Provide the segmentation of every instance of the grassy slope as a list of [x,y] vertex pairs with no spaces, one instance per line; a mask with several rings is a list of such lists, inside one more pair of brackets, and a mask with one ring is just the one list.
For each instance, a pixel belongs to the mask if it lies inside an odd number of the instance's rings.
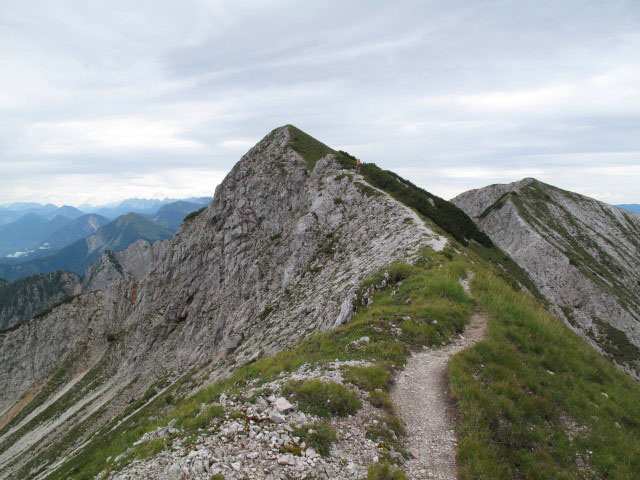
[[[112,459],[124,452],[145,433],[175,418],[184,425],[202,425],[207,412],[200,405],[214,403],[221,392],[237,392],[294,371],[304,363],[320,364],[338,359],[366,359],[400,369],[412,349],[425,345],[438,345],[463,329],[470,317],[474,302],[465,295],[457,281],[471,267],[477,272],[471,286],[478,305],[488,313],[490,325],[487,339],[456,356],[450,365],[451,386],[461,415],[458,451],[461,479],[571,479],[594,478],[632,479],[640,467],[640,387],[593,350],[526,293],[515,290],[497,275],[498,269],[470,249],[458,245],[464,254],[423,252],[415,267],[398,263],[388,267],[389,285],[375,293],[372,308],[359,307],[353,322],[330,332],[314,335],[296,348],[242,367],[230,377],[189,396],[184,396],[196,386],[188,375],[148,403],[140,402],[128,411],[134,414],[112,431],[119,417],[100,432],[89,446],[47,478],[87,479],[104,469],[119,468],[140,454],[135,448],[116,465]],[[350,347],[348,343],[368,335],[372,342],[363,350]],[[381,283],[382,276],[378,275],[362,284],[361,293]]]
[[479,271],[472,283],[472,291],[490,319],[487,339],[474,347],[457,355],[450,364],[450,375],[453,395],[458,399],[462,421],[459,431],[459,458],[461,479],[581,479],[591,478],[634,479],[640,470],[640,386],[618,370],[531,298],[520,292],[513,291],[502,281],[486,271]]
[[[360,359],[370,360],[388,368],[398,369],[403,366],[411,350],[425,345],[439,345],[464,328],[472,313],[473,302],[464,292],[458,281],[466,272],[470,265],[465,258],[454,254],[425,251],[415,267],[400,263],[389,266],[389,284],[373,293],[374,301],[372,308],[360,307],[351,323],[332,331],[315,335],[302,342],[298,347],[240,368],[231,376],[190,396],[184,396],[194,388],[192,373],[187,375],[160,394],[147,403],[141,402],[132,405],[125,415],[132,414],[119,425],[115,426],[124,416],[117,417],[98,433],[90,444],[53,473],[46,479],[89,479],[104,469],[117,469],[137,456],[135,448],[117,464],[113,459],[125,451],[146,432],[175,419],[186,428],[185,435],[189,435],[189,425],[201,427],[208,414],[206,408],[201,410],[200,405],[214,403],[223,391],[238,392],[250,386],[269,381],[282,374],[294,371],[305,363],[324,364],[335,360]],[[361,293],[374,290],[374,286],[382,284],[382,273],[362,284]],[[371,340],[364,349],[348,344],[367,335]],[[356,382],[371,379],[359,371],[349,372]],[[375,439],[385,432],[371,432]],[[379,370],[372,370],[369,374],[376,374]],[[27,475],[26,469],[19,474]]]

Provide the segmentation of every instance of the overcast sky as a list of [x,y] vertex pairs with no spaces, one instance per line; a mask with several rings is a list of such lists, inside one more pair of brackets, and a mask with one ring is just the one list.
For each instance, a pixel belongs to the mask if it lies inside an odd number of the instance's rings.
[[60,204],[104,203],[131,197],[181,197],[209,195],[242,154],[274,128],[290,122],[323,142],[395,171],[444,199],[492,183],[506,183],[528,176],[611,203],[640,203],[640,1],[513,0],[509,1],[232,1],[60,1],[0,0],[0,203],[27,200]]

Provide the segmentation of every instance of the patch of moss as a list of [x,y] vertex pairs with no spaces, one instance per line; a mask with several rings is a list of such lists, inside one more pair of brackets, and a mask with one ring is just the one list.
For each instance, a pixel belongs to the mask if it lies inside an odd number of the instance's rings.
[[604,338],[600,338],[598,343],[605,351],[608,354],[619,363],[626,363],[636,361],[640,359],[640,349],[630,342],[626,334],[622,331],[596,317],[592,319],[597,326],[600,333]]

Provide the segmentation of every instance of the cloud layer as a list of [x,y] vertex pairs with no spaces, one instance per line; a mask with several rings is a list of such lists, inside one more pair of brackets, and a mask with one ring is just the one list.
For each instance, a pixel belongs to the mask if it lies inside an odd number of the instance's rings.
[[404,1],[302,2],[286,1],[173,1],[97,2],[5,0],[0,3],[0,107],[0,202],[30,200],[72,204],[109,202],[132,196],[172,196],[209,195],[242,154],[273,128],[290,122],[327,143],[402,174],[445,199],[468,189],[529,176],[612,203],[640,202],[640,29],[640,4],[636,1]]

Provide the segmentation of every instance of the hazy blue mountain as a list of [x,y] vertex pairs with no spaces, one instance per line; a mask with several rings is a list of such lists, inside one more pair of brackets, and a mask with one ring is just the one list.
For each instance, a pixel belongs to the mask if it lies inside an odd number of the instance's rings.
[[152,242],[173,237],[173,232],[138,214],[132,213],[120,217],[108,224],[99,228],[96,232],[57,251],[25,262],[9,259],[3,260],[0,264],[0,277],[10,281],[38,273],[49,273],[58,270],[67,270],[82,275],[87,266],[96,261],[105,250],[117,251],[122,250],[139,239],[143,239]]
[[45,240],[50,250],[59,250],[74,242],[94,233],[101,227],[111,222],[105,217],[95,214],[86,214],[75,219],[56,231]]
[[168,228],[175,232],[179,227],[182,222],[187,215],[192,212],[202,208],[202,204],[185,201],[177,201],[161,207],[156,214],[149,218],[158,224]]
[[[178,199],[169,199],[171,198],[158,199],[131,198],[118,203],[110,204],[94,207],[87,205],[82,205],[81,208],[86,211],[94,212],[109,218],[114,218],[127,213],[137,213],[152,216],[156,214],[162,206],[179,201]],[[211,199],[211,197],[193,197],[180,200],[197,204],[201,206],[206,205]]]
[[32,213],[40,216],[47,217],[53,214],[59,207],[51,203],[44,205],[34,202],[17,202],[11,204],[6,207],[9,209],[18,212],[22,212],[23,215],[28,213]]
[[69,223],[71,219],[60,216],[56,216],[52,219],[48,220],[38,215],[32,213],[28,213],[17,220],[0,226],[0,256],[5,257],[9,255],[19,256],[23,253],[37,248],[51,235],[60,228]]
[[86,214],[86,213],[74,207],[65,205],[55,210],[51,215],[50,213],[49,218],[52,218],[58,215],[72,219],[72,220],[81,217]]
[[640,204],[617,204],[619,205],[615,205],[615,206],[634,213],[640,214]]
[[115,204],[101,206],[94,208],[93,211],[108,218],[114,218],[129,213],[134,213],[150,215],[154,214],[164,205],[174,200],[167,199],[163,200],[155,199],[147,199],[131,198]]
[[0,225],[2,225],[13,222],[19,218],[25,215],[21,212],[17,212],[0,206]]

